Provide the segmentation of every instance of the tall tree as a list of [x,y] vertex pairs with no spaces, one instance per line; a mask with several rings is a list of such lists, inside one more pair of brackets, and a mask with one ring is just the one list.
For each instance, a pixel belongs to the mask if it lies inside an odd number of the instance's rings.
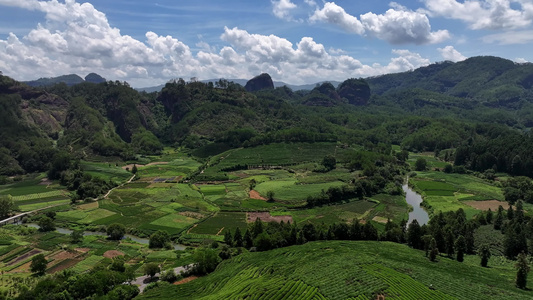
[[485,244],[484,244],[480,247],[478,255],[480,256],[481,260],[480,264],[481,264],[482,267],[487,267],[488,263],[489,260],[491,256],[491,252],[489,246]]
[[13,210],[15,210],[15,204],[11,196],[12,195],[7,195],[3,196],[0,196],[0,219],[4,219],[9,217]]
[[143,266],[144,274],[151,277],[149,278],[151,279],[160,271],[160,267],[155,263],[148,263]]
[[109,225],[106,230],[106,232],[109,237],[109,239],[114,240],[118,240],[122,239],[125,233],[126,233],[126,229],[124,225],[118,223],[114,223],[114,224]]
[[46,216],[45,216],[41,218],[38,223],[39,227],[40,227],[39,230],[44,232],[53,231],[55,230],[55,225],[53,219],[50,218]]
[[517,273],[515,282],[517,287],[521,289],[526,289],[528,273],[530,269],[525,252],[521,252],[518,256],[517,258],[517,262],[515,266],[517,270]]
[[416,249],[421,249],[421,244],[422,232],[419,224],[417,220],[415,218],[409,225],[407,231],[407,241],[408,245]]
[[230,229],[227,229],[225,232],[224,237],[224,241],[227,245],[231,247],[233,244],[233,239]]
[[454,246],[455,240],[453,233],[451,229],[449,229],[446,234],[446,252],[448,256],[449,257],[451,258],[455,252]]
[[496,230],[500,230],[502,227],[504,219],[503,211],[504,211],[503,207],[500,205],[497,212],[495,220],[493,226],[494,224],[493,228]]
[[235,247],[242,247],[243,245],[243,239],[240,228],[238,227],[237,226],[235,233],[233,237],[233,240]]
[[249,230],[247,228],[246,230],[243,239],[244,245],[247,249],[251,249],[249,248],[253,247],[253,241],[252,236]]
[[436,240],[433,238],[430,243],[430,251],[429,255],[430,261],[435,262],[437,257],[439,253]]
[[493,218],[493,213],[491,209],[489,207],[489,209],[486,214],[486,220],[488,224],[492,224]]
[[31,272],[34,273],[38,275],[42,275],[45,273],[47,266],[48,261],[47,260],[44,255],[45,254],[39,254],[35,256],[34,256],[31,261],[30,268]]
[[462,262],[464,261],[464,254],[466,250],[466,243],[464,237],[461,235],[456,239],[455,244],[456,257],[457,261]]

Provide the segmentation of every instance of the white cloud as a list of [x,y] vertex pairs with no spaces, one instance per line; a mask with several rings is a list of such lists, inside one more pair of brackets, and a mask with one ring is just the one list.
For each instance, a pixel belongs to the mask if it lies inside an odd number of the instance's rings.
[[523,31],[510,31],[499,33],[489,35],[482,37],[482,41],[486,43],[496,43],[502,45],[521,44],[525,44],[533,42],[533,30],[525,30]]
[[394,2],[391,3],[392,8],[386,11],[386,13],[378,15],[371,12],[361,15],[359,19],[347,13],[344,9],[333,2],[327,2],[322,9],[317,9],[309,20],[313,22],[321,21],[339,26],[348,32],[364,36],[373,37],[384,40],[392,44],[431,44],[441,42],[450,38],[450,33],[446,30],[440,30],[432,33],[429,20],[425,14],[408,10],[404,7]]
[[523,58],[515,58],[514,62],[515,60],[515,62],[520,64],[529,63],[529,61]]
[[316,7],[319,5],[313,0],[304,0],[305,3],[312,7]]
[[511,29],[522,28],[530,25],[533,17],[533,2],[530,0],[468,0],[461,2],[454,0],[423,0],[426,7],[432,15],[453,19],[461,20],[469,24],[471,29]]
[[310,83],[325,80],[344,80],[351,77],[363,77],[408,70],[429,64],[428,60],[415,53],[404,50],[393,50],[393,57],[387,65],[367,65],[348,55],[340,49],[330,50],[310,37],[303,37],[296,44],[275,35],[252,34],[239,28],[225,28],[220,38],[224,44],[220,51],[204,42],[197,43],[201,50],[196,53],[185,43],[172,36],[161,36],[153,32],[146,32],[144,41],[137,40],[130,36],[121,34],[120,29],[110,26],[105,14],[97,10],[89,3],[79,4],[72,0],[66,2],[21,0],[16,1],[0,0],[0,5],[9,5],[42,12],[47,20],[20,38],[11,33],[5,40],[0,39],[0,71],[19,80],[31,80],[40,77],[50,77],[73,73],[84,75],[93,71],[111,80],[125,80],[134,86],[157,85],[171,78],[183,77],[216,78],[250,78],[263,72],[269,72],[274,79],[296,84]]
[[289,20],[293,19],[292,18],[290,14],[291,10],[297,8],[297,5],[291,2],[291,0],[271,0],[271,2],[273,6],[273,12],[275,16],[281,19]]
[[361,35],[365,34],[365,29],[362,23],[355,17],[349,14],[341,7],[337,5],[333,2],[326,2],[321,10],[317,8],[313,15],[308,19],[312,22],[317,22],[319,21],[337,25],[344,29],[345,31]]
[[445,46],[447,47],[437,49],[445,60],[456,62],[465,60],[467,57],[463,55],[452,46]]

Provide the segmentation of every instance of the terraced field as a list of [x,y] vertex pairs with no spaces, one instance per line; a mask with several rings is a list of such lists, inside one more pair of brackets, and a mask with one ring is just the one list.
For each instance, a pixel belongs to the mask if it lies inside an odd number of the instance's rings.
[[461,263],[442,257],[435,263],[429,261],[424,255],[423,251],[414,250],[404,245],[381,242],[363,242],[332,241],[328,242],[316,242],[266,252],[244,254],[221,264],[214,273],[183,285],[171,286],[149,291],[138,299],[239,299],[376,299],[381,296],[387,299],[528,299],[533,295],[531,291],[515,289],[513,279],[514,270],[511,264],[495,266],[491,269],[479,267],[479,258],[473,256]]

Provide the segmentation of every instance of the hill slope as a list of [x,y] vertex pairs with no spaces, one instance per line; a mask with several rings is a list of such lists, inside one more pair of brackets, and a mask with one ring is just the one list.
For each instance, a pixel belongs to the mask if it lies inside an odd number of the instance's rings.
[[407,72],[385,75],[367,79],[373,93],[380,95],[418,88],[451,96],[471,99],[489,106],[498,107],[507,107],[517,109],[521,100],[530,102],[531,88],[533,84],[533,63],[518,64],[506,59],[488,56],[480,57],[473,57],[461,62],[453,63],[448,61],[431,65]]
[[533,297],[533,292],[516,289],[513,282],[514,271],[509,265],[486,268],[479,267],[479,257],[467,257],[465,262],[461,263],[442,257],[435,263],[429,262],[422,251],[414,250],[404,245],[384,242],[346,241],[331,241],[327,242],[316,242],[265,252],[245,254],[224,262],[212,274],[183,285],[165,287],[149,291],[138,299],[229,299],[375,299],[379,295],[384,295],[388,299],[524,299]]

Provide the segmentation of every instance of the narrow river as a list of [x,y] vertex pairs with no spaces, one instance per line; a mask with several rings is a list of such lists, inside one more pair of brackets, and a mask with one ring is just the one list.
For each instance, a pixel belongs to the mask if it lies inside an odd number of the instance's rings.
[[[129,234],[125,234],[124,237],[126,239],[130,239],[135,242],[142,244],[148,245],[149,243],[149,239],[135,236]],[[83,231],[83,235],[86,236],[96,235],[101,236],[107,236],[107,234],[102,232]],[[72,230],[64,228],[55,228],[58,233],[69,235],[73,232]],[[183,250],[187,247],[184,245],[172,243],[172,246],[174,250]],[[27,223],[29,224],[24,224],[30,227],[39,228],[39,225],[34,223]]]
[[429,216],[427,212],[420,205],[423,201],[422,197],[410,188],[406,182],[402,187],[405,193],[406,202],[414,208],[409,214],[409,219],[407,225],[409,225],[412,221],[416,219],[419,224],[422,225],[427,224],[429,220]]

